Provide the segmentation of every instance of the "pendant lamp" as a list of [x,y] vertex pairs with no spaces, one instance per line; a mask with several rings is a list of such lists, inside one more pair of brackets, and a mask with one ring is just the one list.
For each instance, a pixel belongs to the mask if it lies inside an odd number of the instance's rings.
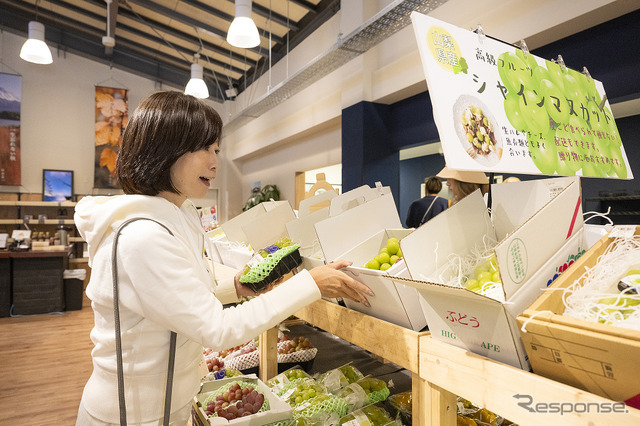
[[191,78],[187,84],[185,88],[185,94],[193,96],[197,98],[204,99],[209,97],[209,93],[208,88],[206,84],[203,79],[203,67],[198,62],[199,54],[196,53],[194,63],[191,64]]
[[42,23],[35,21],[30,21],[28,25],[28,39],[24,44],[21,50],[20,55],[21,58],[26,61],[38,64],[51,64],[53,61],[51,52],[44,40],[45,27]]
[[252,1],[250,0],[235,0],[235,17],[230,26],[227,35],[227,42],[233,46],[241,48],[252,48],[258,46],[260,43],[260,37],[256,26],[251,17]]

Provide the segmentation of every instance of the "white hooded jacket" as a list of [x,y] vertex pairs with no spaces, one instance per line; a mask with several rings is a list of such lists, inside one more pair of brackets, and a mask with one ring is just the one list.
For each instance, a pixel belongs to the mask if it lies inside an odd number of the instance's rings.
[[153,218],[172,230],[173,236],[157,223],[147,220],[135,221],[124,228],[119,238],[117,255],[119,288],[119,299],[127,421],[133,423],[149,422],[162,417],[167,370],[170,331],[178,332],[172,403],[172,412],[185,406],[199,390],[201,375],[199,366],[204,346],[219,350],[242,344],[282,321],[299,309],[320,298],[319,290],[308,272],[303,271],[268,293],[235,307],[225,309],[215,295],[216,284],[203,253],[206,236],[194,206],[188,199],[181,208],[161,197],[138,195],[85,197],[77,205],[74,219],[80,233],[88,244],[91,276],[86,292],[92,303],[96,323],[90,335],[95,347],[92,352],[94,370],[84,390],[81,403],[91,415],[106,422],[119,423],[116,365],[111,251],[115,232],[125,220],[136,217]]

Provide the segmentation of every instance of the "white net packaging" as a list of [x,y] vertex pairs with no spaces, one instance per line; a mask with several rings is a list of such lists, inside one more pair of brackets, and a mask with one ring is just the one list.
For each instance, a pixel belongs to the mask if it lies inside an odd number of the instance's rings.
[[564,290],[563,299],[565,306],[565,316],[636,330],[640,330],[640,236],[620,236],[616,237],[597,260],[595,266],[588,268],[582,276]]
[[447,261],[439,271],[439,279],[446,285],[456,287],[463,287],[475,292],[505,303],[505,297],[496,258],[493,249],[498,242],[486,235],[481,245],[472,247],[467,254],[461,255],[452,252],[447,258]]

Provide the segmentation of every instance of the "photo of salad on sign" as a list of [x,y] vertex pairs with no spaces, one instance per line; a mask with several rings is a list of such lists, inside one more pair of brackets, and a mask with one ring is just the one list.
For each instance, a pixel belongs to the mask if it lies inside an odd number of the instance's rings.
[[602,84],[589,75],[566,67],[561,61],[555,62],[537,57],[529,52],[524,45],[524,50],[477,32],[466,30],[414,11],[411,16],[433,109],[434,120],[438,129],[447,166],[458,170],[571,176],[575,175],[623,179],[633,178],[622,142]]

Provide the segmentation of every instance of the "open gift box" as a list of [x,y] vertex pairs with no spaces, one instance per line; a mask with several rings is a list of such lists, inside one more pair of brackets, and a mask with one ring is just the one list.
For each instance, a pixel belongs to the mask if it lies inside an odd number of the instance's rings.
[[315,227],[325,259],[332,261],[343,259],[353,262],[353,266],[345,267],[344,272],[371,288],[376,295],[368,297],[371,307],[345,299],[346,307],[413,330],[420,330],[426,326],[426,321],[420,305],[417,290],[402,284],[396,284],[389,279],[392,275],[407,276],[403,262],[399,261],[389,269],[385,271],[364,268],[365,263],[379,253],[380,249],[385,246],[388,239],[394,237],[400,240],[414,231],[403,229],[392,194],[385,188],[364,186],[331,199],[330,218],[316,223]]
[[[192,418],[192,424],[196,426],[236,425],[253,426],[260,426],[274,424],[287,420],[291,418],[291,407],[275,394],[271,390],[268,386],[254,375],[245,375],[228,378],[202,383],[200,392],[194,397],[193,404],[193,410],[195,414]],[[230,420],[216,416],[208,417],[205,412],[206,404],[206,400],[220,388],[229,384],[238,381],[247,382],[259,392],[265,396],[265,400],[269,402],[269,410],[256,413],[251,415]]]
[[[615,240],[616,236],[640,236],[640,226],[615,226],[612,231],[594,245],[564,273],[523,312],[517,318],[521,331],[521,336],[532,367],[535,373],[616,401],[627,401],[630,405],[640,408],[640,380],[638,380],[638,370],[640,366],[640,331],[565,316],[564,290],[578,281],[581,287],[584,279],[583,274],[597,265],[600,257]],[[636,402],[629,402],[632,397]]]
[[324,256],[315,229],[315,223],[322,221],[329,217],[329,206],[318,209],[313,207],[324,204],[337,196],[336,192],[332,191],[326,191],[301,201],[299,207],[297,218],[286,223],[286,229],[291,239],[300,245],[300,253],[302,257],[302,267],[306,269],[311,269],[325,264]]
[[[493,185],[493,223],[480,192],[476,191],[420,227],[410,235],[401,240],[400,244],[411,279],[393,278],[394,282],[416,287],[421,296],[421,302],[432,337],[516,367],[528,369],[529,363],[519,334],[516,316],[534,301],[553,279],[563,264],[576,258],[584,251],[584,239],[579,178],[573,177]],[[494,246],[486,248],[495,254],[503,288],[501,300],[488,297],[459,286],[445,285],[452,277],[451,269],[447,269],[451,255],[467,256],[474,249],[484,248],[487,241],[497,242]]]

